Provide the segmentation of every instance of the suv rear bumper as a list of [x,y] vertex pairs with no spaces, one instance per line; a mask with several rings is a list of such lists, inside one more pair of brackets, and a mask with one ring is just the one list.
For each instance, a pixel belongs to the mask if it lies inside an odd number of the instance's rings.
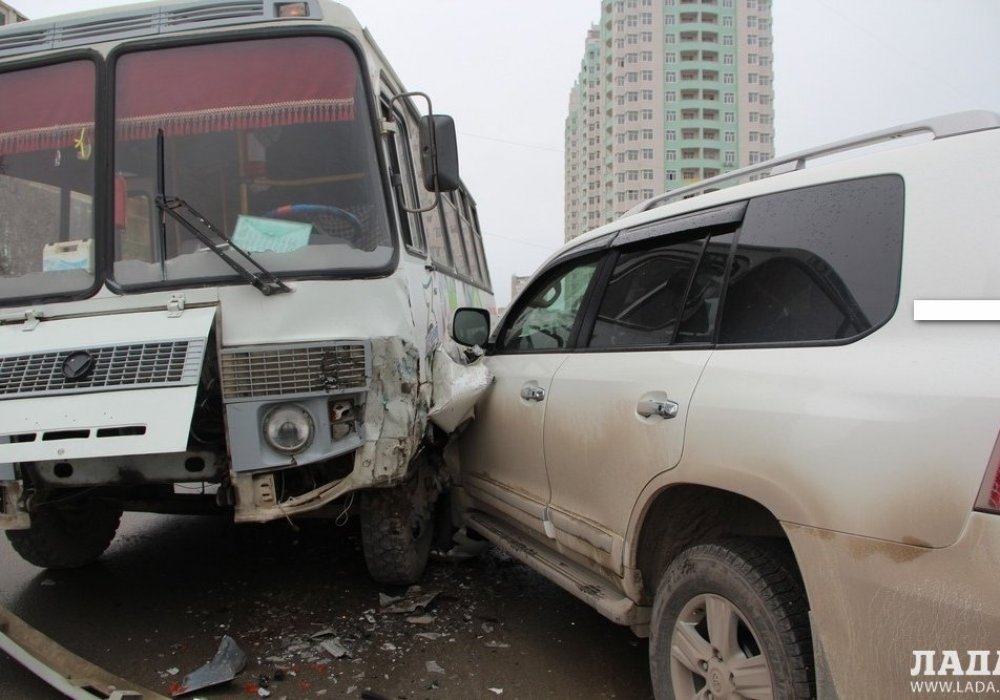
[[[1000,516],[972,512],[962,536],[953,546],[937,549],[895,543],[785,523],[807,587],[815,627],[814,636],[821,645],[839,698],[904,696],[914,692],[915,682],[947,680],[991,682],[1000,689]],[[986,669],[984,674],[957,673],[947,666],[940,674],[942,663],[956,654],[962,671]],[[973,651],[988,653],[988,658],[973,660]]]

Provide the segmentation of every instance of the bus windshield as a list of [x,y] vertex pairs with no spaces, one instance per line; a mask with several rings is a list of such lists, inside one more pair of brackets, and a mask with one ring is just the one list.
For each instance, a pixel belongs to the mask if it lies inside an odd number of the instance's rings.
[[394,258],[368,108],[358,63],[348,44],[334,38],[313,36],[247,40],[126,52],[115,61],[114,206],[115,244],[113,279],[124,288],[188,281],[232,280],[236,274],[204,242],[157,207],[158,196],[183,202],[220,233],[222,246],[230,243],[247,252],[259,264],[280,277],[295,274],[345,274],[386,269]]
[[82,60],[0,73],[0,185],[0,301],[83,293],[94,286],[93,199],[95,176],[93,140],[95,121],[96,67],[91,61]]

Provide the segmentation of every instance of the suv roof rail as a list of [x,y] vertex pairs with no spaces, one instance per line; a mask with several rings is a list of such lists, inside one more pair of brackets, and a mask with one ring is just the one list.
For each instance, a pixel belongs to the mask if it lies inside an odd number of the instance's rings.
[[1000,127],[1000,115],[983,109],[949,114],[864,134],[766,161],[716,176],[688,186],[668,191],[643,202],[626,212],[625,216],[645,211],[673,202],[716,190],[725,184],[757,174],[767,177],[805,168],[807,160],[836,154],[923,133],[929,133],[936,139]]

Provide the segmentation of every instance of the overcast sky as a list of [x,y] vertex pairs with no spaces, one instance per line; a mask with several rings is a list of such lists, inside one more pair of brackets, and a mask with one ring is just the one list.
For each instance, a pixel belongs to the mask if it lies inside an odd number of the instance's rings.
[[[429,92],[436,111],[453,115],[457,124],[463,178],[477,201],[497,300],[500,306],[508,302],[511,274],[528,274],[563,242],[563,131],[570,89],[578,73],[587,30],[599,17],[601,0],[350,0],[345,2],[371,31],[409,89]],[[1000,0],[773,0],[776,152],[780,155],[861,133],[954,111],[984,109],[1000,112]],[[32,19],[126,2],[102,0],[4,0]]]

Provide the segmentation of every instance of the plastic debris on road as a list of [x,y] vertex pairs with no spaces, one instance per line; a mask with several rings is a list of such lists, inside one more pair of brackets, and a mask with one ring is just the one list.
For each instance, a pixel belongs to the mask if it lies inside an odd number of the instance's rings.
[[170,693],[172,697],[177,697],[207,688],[232,681],[243,669],[246,664],[246,656],[231,637],[224,635],[215,655],[211,661],[188,675],[178,684],[171,688]]
[[403,597],[393,597],[380,594],[380,604],[383,613],[402,614],[411,614],[420,611],[424,611],[440,593],[436,591],[427,593],[423,593],[419,586],[412,586]]
[[332,639],[326,639],[320,643],[320,646],[328,653],[336,658],[350,657],[351,655],[350,650],[343,645],[339,637],[336,637]]

